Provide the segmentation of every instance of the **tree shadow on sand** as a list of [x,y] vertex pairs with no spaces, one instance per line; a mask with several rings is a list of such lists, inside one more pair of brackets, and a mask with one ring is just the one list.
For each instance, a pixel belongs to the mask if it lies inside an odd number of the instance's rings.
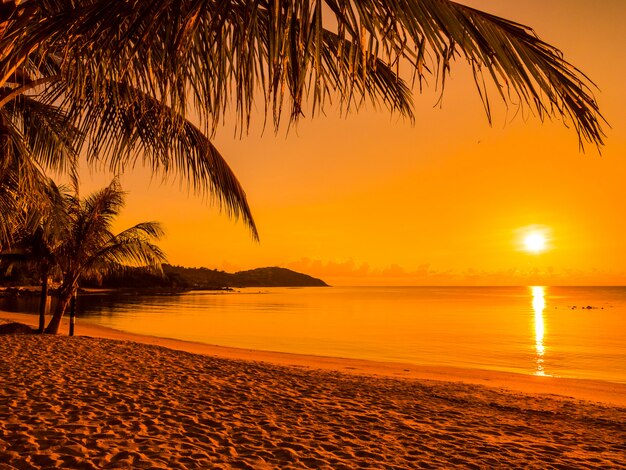
[[19,334],[35,334],[37,331],[28,325],[17,322],[10,322],[6,323],[0,323],[0,335]]

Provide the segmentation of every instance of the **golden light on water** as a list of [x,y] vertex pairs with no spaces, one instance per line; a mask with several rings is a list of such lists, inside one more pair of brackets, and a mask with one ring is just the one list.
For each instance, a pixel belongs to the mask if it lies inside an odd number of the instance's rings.
[[543,314],[545,307],[545,288],[541,286],[533,286],[531,289],[533,298],[532,303],[534,314],[535,345],[536,357],[536,368],[535,375],[545,376],[544,363],[545,348],[544,343],[545,326]]

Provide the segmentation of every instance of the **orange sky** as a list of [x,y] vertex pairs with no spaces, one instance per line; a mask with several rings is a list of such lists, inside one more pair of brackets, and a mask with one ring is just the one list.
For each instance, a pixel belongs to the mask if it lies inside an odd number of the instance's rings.
[[[580,154],[576,133],[559,122],[540,123],[536,118],[519,116],[498,106],[493,127],[489,127],[472,80],[460,61],[452,73],[442,107],[434,107],[438,94],[432,89],[416,95],[416,123],[412,125],[383,111],[365,110],[342,119],[334,109],[328,109],[326,117],[303,121],[286,136],[284,131],[275,136],[270,130],[261,135],[260,118],[248,137],[237,139],[229,126],[218,131],[215,143],[231,165],[246,190],[262,239],[255,243],[242,223],[234,222],[175,184],[149,183],[149,172],[138,169],[122,177],[123,187],[131,192],[119,228],[144,220],[160,220],[169,234],[162,244],[171,263],[231,270],[278,265],[302,271],[338,285],[486,284],[626,284],[626,157],[626,57],[624,53],[626,6],[625,0],[528,0],[521,2],[495,0],[468,0],[463,3],[527,24],[543,39],[561,48],[567,59],[583,70],[601,88],[596,97],[611,127],[601,157],[592,146]],[[537,225],[550,230],[550,250],[535,256],[518,249],[524,227]],[[83,175],[83,191],[102,185],[107,177]]]

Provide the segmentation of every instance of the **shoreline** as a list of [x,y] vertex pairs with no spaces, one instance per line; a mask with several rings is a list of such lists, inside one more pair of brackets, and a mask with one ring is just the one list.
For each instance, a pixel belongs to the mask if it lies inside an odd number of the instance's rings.
[[[406,371],[403,365],[242,350],[130,334],[80,323],[77,327],[79,336],[23,334],[0,335],[0,436],[0,468],[41,469],[200,469],[316,469],[320,470],[458,468],[626,468],[626,407],[619,407],[619,387],[600,382],[541,380],[508,374],[408,366]],[[0,312],[0,318],[34,325],[38,316]]]
[[[551,395],[607,404],[626,408],[626,384],[598,380],[529,375],[519,373],[478,369],[469,369],[447,366],[418,365],[405,363],[321,356],[258,350],[215,345],[125,332],[81,321],[76,325],[77,337],[90,337],[132,342],[165,347],[169,349],[225,359],[239,360],[313,370],[332,371],[350,375],[468,384],[485,386],[507,392],[515,392],[531,395]],[[31,314],[0,311],[0,320],[19,322],[37,328],[38,316]],[[60,336],[65,336],[64,332],[68,330],[69,320],[66,315],[62,322]]]

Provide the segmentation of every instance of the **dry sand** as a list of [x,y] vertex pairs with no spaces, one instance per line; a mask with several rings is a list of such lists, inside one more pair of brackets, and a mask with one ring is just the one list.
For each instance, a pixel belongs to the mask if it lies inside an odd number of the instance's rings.
[[[436,370],[407,366],[247,351],[139,336],[78,324],[79,337],[26,335],[0,335],[0,469],[61,468],[368,468],[626,468],[626,386],[599,382],[518,377],[514,374],[446,370],[448,381],[422,379],[436,376]],[[36,317],[0,312],[0,317],[35,324]],[[551,395],[515,391],[547,392]],[[482,381],[496,386],[476,385]]]

